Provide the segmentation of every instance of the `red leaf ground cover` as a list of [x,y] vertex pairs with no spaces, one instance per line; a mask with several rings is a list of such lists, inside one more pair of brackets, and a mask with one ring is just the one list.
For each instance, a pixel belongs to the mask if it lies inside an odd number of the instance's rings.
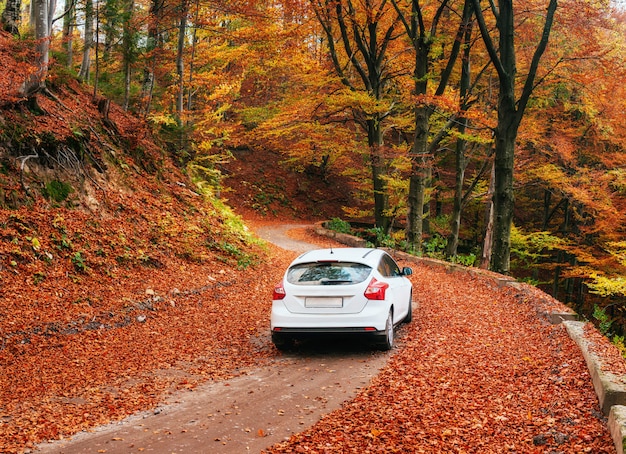
[[[413,264],[414,298],[418,304],[413,323],[399,330],[399,344],[383,372],[353,400],[345,403],[343,408],[324,417],[317,425],[285,443],[268,448],[268,452],[317,452],[536,453],[615,452],[581,355],[562,327],[550,325],[538,317],[532,304],[514,289],[499,290],[490,279]],[[118,297],[152,302],[144,323],[135,322],[115,329],[95,329],[72,334],[31,332],[23,342],[5,338],[0,354],[0,452],[23,452],[39,441],[65,436],[157,405],[170,391],[232,376],[280,354],[271,346],[268,334],[269,299],[267,293],[294,254],[270,247],[258,266],[236,271],[218,263],[186,264],[174,272],[174,263],[169,263],[167,273],[158,269],[121,279]],[[293,237],[314,240],[314,234],[300,229]],[[98,303],[115,309],[114,298],[101,298]],[[328,239],[318,240],[319,244],[328,245]]]
[[[164,400],[168,393],[181,388],[191,388],[208,380],[219,380],[238,375],[244,369],[258,365],[275,354],[268,340],[268,286],[285,259],[275,255],[271,260],[247,272],[236,273],[227,266],[221,269],[215,265],[195,266],[188,264],[182,269],[140,274],[133,273],[131,279],[120,279],[117,298],[114,293],[109,300],[99,300],[100,307],[113,311],[119,308],[115,303],[126,301],[133,309],[130,321],[118,327],[110,325],[108,320],[99,320],[96,327],[75,332],[9,331],[10,327],[3,323],[0,353],[0,453],[22,452],[47,439],[54,439],[125,417],[135,412],[151,408]],[[150,309],[138,310],[132,302],[150,303]],[[146,295],[145,291],[155,289],[155,295]],[[135,317],[146,317],[142,323]],[[98,286],[91,290],[98,294]]]
[[311,429],[269,449],[267,453],[331,453],[342,452],[375,453],[415,452],[434,453],[609,453],[615,451],[581,354],[562,326],[551,325],[538,317],[533,306],[513,289],[499,290],[490,280],[465,273],[448,274],[444,271],[413,265],[414,298],[419,304],[412,323],[401,330],[401,344],[382,373],[352,401],[325,417]]

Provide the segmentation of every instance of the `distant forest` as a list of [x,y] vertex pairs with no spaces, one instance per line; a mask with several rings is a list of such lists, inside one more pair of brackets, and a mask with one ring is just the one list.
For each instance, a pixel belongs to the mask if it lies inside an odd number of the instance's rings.
[[2,14],[2,27],[36,58],[23,58],[26,78],[11,81],[3,103],[24,103],[36,111],[38,96],[54,95],[54,87],[73,77],[83,82],[105,106],[110,100],[151,123],[167,146],[167,150],[195,181],[217,193],[220,188],[219,164],[231,159],[235,150],[271,150],[281,154],[291,173],[312,168],[330,180],[335,176],[348,177],[356,204],[344,207],[344,222],[370,221],[381,241],[416,254],[426,254],[506,273],[545,287],[556,297],[575,306],[596,305],[597,313],[620,317],[626,306],[626,77],[626,13],[622,5],[606,0],[426,0],[241,0],[67,0],[64,5],[52,0],[6,0]]

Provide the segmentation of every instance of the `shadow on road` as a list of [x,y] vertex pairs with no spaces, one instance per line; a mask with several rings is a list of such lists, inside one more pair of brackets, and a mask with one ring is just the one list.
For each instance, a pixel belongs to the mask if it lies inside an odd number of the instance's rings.
[[366,356],[377,354],[385,354],[379,350],[375,343],[365,339],[361,336],[331,335],[325,334],[305,337],[295,341],[294,345],[283,351],[283,355],[298,357],[330,357],[339,358],[343,357]]

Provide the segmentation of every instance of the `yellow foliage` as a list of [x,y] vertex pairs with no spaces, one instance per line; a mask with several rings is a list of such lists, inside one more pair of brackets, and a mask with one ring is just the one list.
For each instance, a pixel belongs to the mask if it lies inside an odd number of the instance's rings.
[[161,126],[176,126],[177,122],[174,116],[170,114],[164,113],[154,113],[149,116],[149,119],[153,124]]
[[593,282],[588,282],[587,285],[592,293],[605,297],[617,295],[626,296],[626,277],[622,276],[616,277],[610,277],[599,275],[594,273],[590,276]]

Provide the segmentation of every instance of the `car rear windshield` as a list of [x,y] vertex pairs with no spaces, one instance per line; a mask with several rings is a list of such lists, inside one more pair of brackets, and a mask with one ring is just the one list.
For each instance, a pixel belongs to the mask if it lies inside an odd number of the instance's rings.
[[315,263],[305,263],[295,265],[288,270],[287,277],[288,282],[295,285],[336,285],[357,284],[362,282],[367,278],[371,271],[371,267],[360,263],[344,262],[317,262]]

